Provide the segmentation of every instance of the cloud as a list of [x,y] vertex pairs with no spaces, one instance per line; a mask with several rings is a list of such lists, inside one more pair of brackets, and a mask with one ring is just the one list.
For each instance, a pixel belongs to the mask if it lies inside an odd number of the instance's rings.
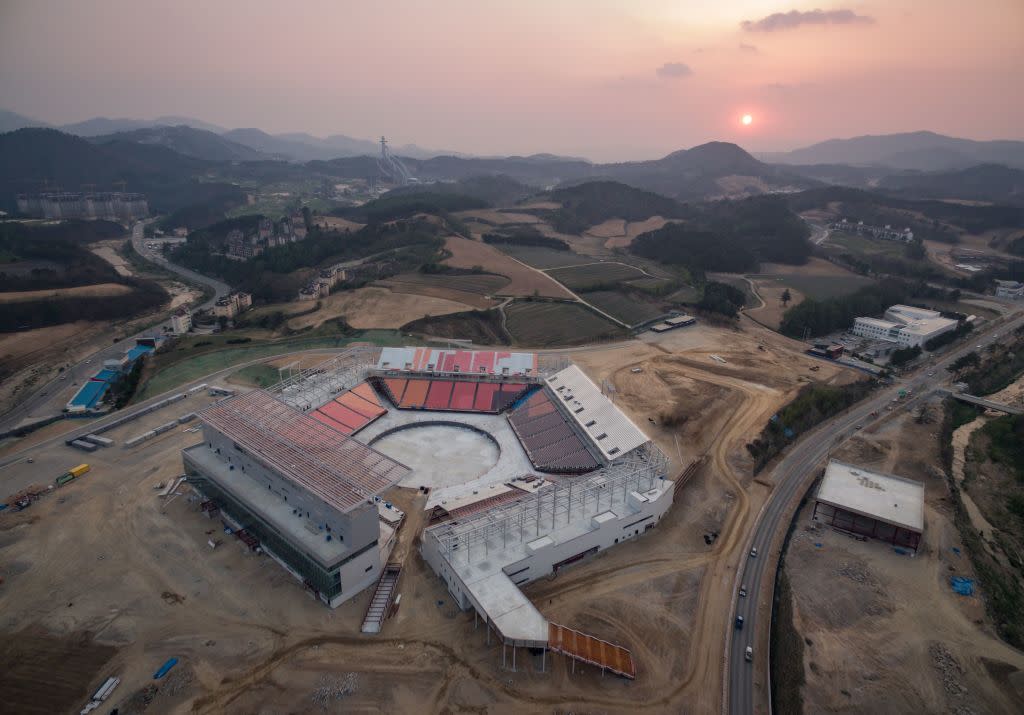
[[827,25],[874,24],[874,18],[866,15],[859,15],[850,9],[825,10],[816,9],[808,11],[793,10],[785,13],[775,13],[755,21],[742,21],[741,26],[744,30],[752,32],[771,32],[782,30],[794,29],[803,25]]
[[661,78],[672,79],[687,77],[693,74],[692,69],[687,64],[679,62],[669,62],[664,64],[656,70],[656,75]]
[[740,43],[738,47],[741,52],[751,54],[757,54],[759,51],[755,45]]

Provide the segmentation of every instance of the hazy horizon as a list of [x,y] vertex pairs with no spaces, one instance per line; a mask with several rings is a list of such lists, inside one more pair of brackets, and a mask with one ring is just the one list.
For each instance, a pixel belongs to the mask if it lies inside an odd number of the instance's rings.
[[[999,0],[972,8],[951,0],[819,3],[743,0],[718,6],[654,0],[640,6],[609,0],[568,0],[512,6],[454,0],[437,7],[413,1],[391,3],[389,9],[344,2],[177,4],[157,7],[117,0],[85,4],[56,1],[44,3],[8,2],[0,6],[0,94],[5,109],[56,125],[98,117],[149,119],[165,115],[186,116],[228,128],[256,127],[271,133],[343,134],[367,140],[385,134],[393,143],[487,155],[554,153],[602,161],[652,158],[709,141],[732,141],[752,152],[783,151],[832,138],[926,130],[974,139],[1022,139],[1019,118],[1024,99],[1016,88],[1024,71],[1024,45],[1017,34],[1024,23],[1024,2]],[[749,127],[739,122],[744,113],[754,117]]]

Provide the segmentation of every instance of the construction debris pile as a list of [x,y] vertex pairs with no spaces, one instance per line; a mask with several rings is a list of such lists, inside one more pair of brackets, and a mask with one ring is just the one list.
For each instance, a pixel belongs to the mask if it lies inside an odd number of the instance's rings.
[[357,674],[352,671],[340,677],[328,675],[321,676],[318,688],[312,693],[311,698],[314,704],[324,710],[331,709],[334,702],[354,694],[357,689]]

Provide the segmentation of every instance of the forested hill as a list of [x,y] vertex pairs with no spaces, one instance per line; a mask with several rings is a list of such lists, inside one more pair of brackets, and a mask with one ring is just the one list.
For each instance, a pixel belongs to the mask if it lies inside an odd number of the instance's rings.
[[98,190],[111,190],[121,182],[131,191],[144,193],[154,211],[171,211],[207,200],[211,192],[241,194],[237,187],[213,182],[200,183],[197,178],[215,164],[182,155],[166,147],[121,141],[96,144],[81,138],[50,129],[22,129],[0,135],[0,210],[15,211],[17,193],[50,190],[80,191],[86,185]]
[[810,255],[809,228],[801,218],[792,212],[782,198],[765,196],[736,201],[720,201],[686,206],[686,212],[682,221],[669,223],[661,229],[640,235],[629,248],[635,254],[670,264],[683,265],[694,274],[709,271],[742,272],[755,270],[760,262],[769,261],[802,265]]
[[670,198],[613,181],[594,181],[552,191],[547,195],[551,200],[563,204],[561,209],[551,211],[548,217],[558,231],[571,234],[581,233],[590,227],[611,219],[622,219],[628,221],[641,221],[656,215],[668,218],[683,217],[684,209],[678,202]]

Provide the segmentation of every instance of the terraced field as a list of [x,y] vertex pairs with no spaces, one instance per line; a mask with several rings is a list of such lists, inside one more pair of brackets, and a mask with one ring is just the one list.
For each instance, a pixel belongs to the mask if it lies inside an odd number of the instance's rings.
[[380,281],[376,284],[389,288],[393,292],[420,295],[451,300],[464,303],[478,309],[485,309],[493,306],[496,302],[484,296],[494,295],[510,282],[505,276],[490,274],[468,275],[453,275],[408,273]]
[[575,290],[598,285],[643,278],[645,274],[640,269],[622,263],[606,262],[552,269],[546,273],[571,289]]
[[541,246],[520,246],[509,244],[493,244],[501,251],[535,268],[546,269],[580,265],[593,262],[594,258],[587,256],[582,256],[571,251],[561,251]]
[[664,313],[655,305],[641,301],[615,291],[596,291],[581,294],[581,298],[601,310],[631,326],[635,326],[653,320]]
[[533,301],[513,303],[505,309],[507,320],[506,326],[518,346],[544,347],[585,343],[605,339],[609,340],[625,337],[626,331],[578,303]]

